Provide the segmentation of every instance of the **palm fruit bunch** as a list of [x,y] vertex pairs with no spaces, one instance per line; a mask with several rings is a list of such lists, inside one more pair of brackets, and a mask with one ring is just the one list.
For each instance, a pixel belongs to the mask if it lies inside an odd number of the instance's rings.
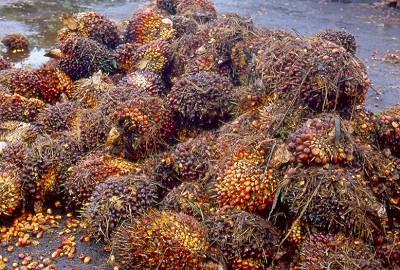
[[336,115],[321,115],[308,120],[307,120],[305,124],[298,130],[289,136],[288,142],[288,146],[292,154],[292,162],[299,164],[317,165],[336,164],[342,164],[351,163],[353,159],[353,148],[349,141],[348,134],[342,120]]
[[138,48],[136,53],[132,57],[132,61],[133,65],[127,71],[132,72],[138,70],[145,70],[160,74],[164,72],[168,65],[170,61],[171,48],[170,44],[166,41],[162,40],[156,40],[143,45]]
[[208,244],[205,230],[201,224],[194,218],[185,214],[166,211],[162,211],[152,210],[144,215],[124,224],[114,232],[112,239],[112,253],[118,266],[123,270],[128,269],[161,269],[165,270],[174,269],[186,269],[201,270],[207,258]]
[[[5,122],[0,121],[0,141],[6,144],[5,146],[15,143],[20,143],[28,145],[31,145],[41,133],[39,129],[34,125],[30,123],[15,121],[3,121]],[[3,147],[0,147],[0,156],[2,152]]]
[[9,163],[0,163],[0,217],[10,216],[14,214],[16,210],[22,206],[23,199],[23,195],[22,180],[21,180],[16,167]]
[[350,53],[354,55],[356,52],[357,47],[356,40],[353,34],[350,33],[344,30],[327,29],[317,34],[316,37],[332,42],[344,48]]
[[[287,95],[287,99],[303,103],[309,107],[320,112],[327,111],[343,111],[344,116],[349,114],[356,105],[363,105],[365,100],[366,94],[370,84],[366,71],[365,66],[343,48],[333,43],[317,38],[313,38],[308,40],[304,40],[291,36],[284,37],[283,39],[275,39],[273,36],[264,42],[270,45],[257,55],[255,67],[256,75],[260,78],[267,92],[275,91]],[[337,66],[342,66],[346,68],[339,71]]]
[[54,103],[59,100],[62,93],[64,93],[68,96],[71,96],[73,91],[73,83],[70,77],[62,71],[60,69],[49,66],[45,66],[38,69],[12,69],[9,74],[3,77],[4,82],[9,88],[11,92],[19,94],[28,98],[33,97],[37,98],[49,103]]
[[175,38],[175,31],[172,24],[171,20],[163,17],[160,13],[152,10],[140,10],[133,14],[133,15],[129,21],[127,27],[125,31],[125,41],[128,43],[134,43],[143,45],[148,44],[154,41],[159,40],[170,41]]
[[116,59],[112,52],[103,45],[98,43],[95,41],[87,38],[79,37],[71,37],[62,42],[60,45],[61,54],[55,55],[52,57],[60,58],[57,66],[74,80],[89,77],[95,72],[101,71],[108,74],[112,74],[116,72],[118,68]]
[[31,147],[26,151],[26,155],[20,163],[24,181],[24,185],[29,203],[28,205],[33,204],[34,210],[38,212],[42,211],[43,204],[47,201],[57,196],[61,191],[61,185],[63,180],[66,176],[68,168],[77,162],[83,153],[78,141],[71,133],[58,133],[51,136],[45,135],[38,137]]
[[100,104],[103,97],[105,95],[112,91],[115,87],[110,80],[111,79],[100,71],[95,73],[91,77],[87,78],[83,78],[79,80],[74,83],[74,93],[71,99],[82,107],[85,108],[97,108]]
[[378,258],[375,255],[371,246],[361,240],[347,237],[341,234],[333,235],[335,234],[312,233],[309,237],[303,244],[299,253],[299,257],[292,267],[291,269],[376,269],[374,270],[382,269],[382,265]]
[[261,212],[265,210],[267,206],[272,204],[277,186],[277,171],[273,168],[268,168],[268,157],[273,151],[268,147],[261,147],[254,150],[243,149],[238,151],[228,158],[228,160],[222,164],[222,168],[217,177],[216,190],[220,204],[224,206],[230,206],[251,212]]
[[183,182],[178,186],[172,189],[164,198],[159,205],[162,210],[170,210],[178,212],[182,212],[189,215],[197,217],[202,218],[206,215],[212,210],[212,206],[210,198],[206,194],[203,187],[199,183],[193,182]]
[[120,85],[118,85],[112,89],[105,95],[101,98],[99,105],[99,110],[106,115],[112,115],[118,107],[119,107],[124,103],[139,97],[142,96],[146,96],[146,94],[132,87],[127,87]]
[[381,259],[383,265],[392,269],[397,269],[400,265],[400,255],[399,251],[400,243],[400,235],[398,231],[396,231],[390,232],[392,231],[388,232],[387,233],[383,240],[383,243],[379,243],[379,245],[376,250],[376,252],[377,256]]
[[212,1],[208,0],[178,0],[176,7],[176,14],[182,16],[188,17],[193,19],[200,23],[204,23],[214,19],[218,16],[217,15],[215,5]]
[[0,121],[24,121],[29,122],[34,120],[42,109],[47,105],[42,101],[38,99],[34,98],[26,98],[18,94],[0,94],[0,103],[2,104],[0,108]]
[[[236,265],[237,269],[247,269],[238,267],[241,259],[243,268],[249,262],[259,260],[263,262],[263,267],[267,266],[268,261],[273,258],[279,243],[279,233],[277,229],[268,222],[259,216],[244,211],[224,208],[206,217],[204,223],[207,229],[208,238],[210,239],[210,245],[215,248],[221,250],[224,257],[228,264],[232,267]],[[253,270],[258,268],[249,268]]]
[[134,43],[124,43],[126,44],[122,44],[117,47],[114,54],[120,71],[124,73],[129,73],[134,71],[135,69],[135,62],[134,62],[138,49],[138,48],[142,47],[142,45]]
[[179,1],[177,0],[156,0],[156,7],[161,10],[166,11],[170,14],[172,15],[176,14],[176,7]]
[[117,148],[122,146],[121,154],[131,159],[138,159],[144,154],[163,146],[164,142],[172,138],[176,130],[176,123],[174,113],[170,110],[162,99],[158,97],[153,97],[143,94],[119,105],[112,114],[113,128],[107,140],[108,144]]
[[10,34],[3,37],[1,41],[3,44],[10,52],[17,53],[22,52],[30,50],[29,49],[30,42],[29,41],[26,37],[21,34],[15,33],[17,34]]
[[3,57],[1,55],[0,57],[0,71],[3,70],[9,69],[13,67],[13,65]]
[[263,264],[261,260],[247,259],[237,259],[232,265],[231,269],[234,270],[259,270],[263,269]]
[[352,133],[353,133],[356,139],[362,143],[371,144],[376,144],[378,125],[377,116],[373,113],[361,108],[362,109],[356,109],[353,114],[352,119],[351,117],[350,124],[352,129]]
[[199,28],[199,24],[194,20],[188,17],[175,15],[175,16],[168,17],[172,20],[174,28],[176,32],[176,39],[178,39],[185,35],[190,34],[195,34]]
[[320,229],[329,232],[336,233],[341,231],[347,234],[370,240],[381,230],[381,214],[384,207],[364,184],[365,180],[362,175],[355,172],[338,169],[310,168],[306,170],[296,169],[287,177],[288,181],[284,181],[282,196],[291,214],[296,218],[302,212],[301,221],[310,224]]
[[200,72],[196,74],[188,74],[175,83],[167,96],[168,102],[172,109],[179,114],[183,123],[195,125],[207,125],[214,124],[218,121],[228,118],[233,106],[233,87],[228,78],[213,72]]
[[158,188],[156,184],[145,176],[135,175],[125,175],[123,176],[111,176],[104,182],[96,186],[85,207],[83,215],[89,226],[89,230],[93,236],[100,238],[109,239],[113,230],[125,220],[131,217],[137,216],[155,206],[158,199]]
[[171,155],[171,159],[172,167],[182,182],[189,181],[201,181],[211,169],[213,164],[212,163],[216,156],[214,142],[215,140],[213,132],[206,132],[201,134],[195,138],[191,138],[184,142],[177,145]]
[[396,156],[400,156],[400,149],[399,145],[400,133],[400,109],[399,105],[389,109],[381,113],[377,116],[378,134],[378,141],[381,148],[388,148],[391,150],[392,154]]
[[77,105],[73,102],[67,102],[65,103],[58,103],[54,105],[47,106],[47,107],[41,110],[36,119],[35,124],[44,132],[49,133],[54,132],[65,131],[69,130],[74,126],[76,118],[78,113],[78,109]]
[[106,181],[107,178],[111,176],[120,176],[135,172],[139,169],[137,165],[121,158],[117,158],[105,153],[99,151],[95,151],[86,155],[77,163],[69,168],[65,181],[65,186],[68,203],[76,207],[80,207],[88,201],[96,186]]
[[105,16],[94,12],[81,12],[83,13],[78,13],[71,16],[64,16],[61,18],[64,26],[59,32],[59,39],[61,43],[70,37],[83,37],[93,39],[99,43],[104,45],[111,49],[115,49],[119,44],[121,42],[116,24],[109,19]]
[[162,96],[166,94],[167,88],[165,83],[160,75],[151,71],[147,70],[140,70],[128,74],[122,81],[122,84],[128,87],[131,87],[143,91],[152,96]]
[[296,246],[300,245],[304,239],[304,230],[302,222],[298,220],[295,220],[292,224],[287,238],[290,243]]

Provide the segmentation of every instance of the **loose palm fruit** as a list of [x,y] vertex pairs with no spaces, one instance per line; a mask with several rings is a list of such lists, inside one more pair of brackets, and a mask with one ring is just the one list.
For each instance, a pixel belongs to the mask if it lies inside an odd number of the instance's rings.
[[357,47],[356,40],[353,34],[350,33],[344,30],[340,30],[328,29],[326,30],[321,32],[316,35],[316,36],[328,41],[332,42],[342,47],[343,47],[349,52],[354,55],[356,52]]
[[59,32],[59,40],[62,42],[71,36],[76,37],[78,36],[92,39],[106,46],[111,49],[116,48],[120,42],[119,33],[116,24],[109,19],[105,16],[94,12],[81,12],[83,13],[78,13],[71,16],[63,16],[62,19],[64,26]]
[[205,231],[202,225],[193,218],[182,213],[153,210],[141,217],[134,219],[118,228],[112,238],[112,253],[115,257],[115,261],[121,269],[157,269],[169,270],[186,269],[201,270],[207,258],[208,245]]
[[233,87],[228,78],[222,76],[216,73],[210,72],[200,72],[196,74],[190,74],[183,76],[180,80],[176,82],[167,96],[168,102],[172,109],[178,113],[184,123],[195,125],[200,125],[215,124],[216,122],[227,118],[232,108],[232,103]]
[[89,230],[93,236],[108,240],[115,228],[128,218],[142,214],[156,204],[158,199],[157,186],[153,181],[144,176],[132,175],[127,175],[123,176],[111,176],[104,182],[99,184],[94,190],[88,202],[83,215],[89,226]]
[[175,38],[175,31],[172,25],[172,21],[166,18],[163,18],[163,16],[155,11],[151,10],[138,10],[132,17],[129,21],[125,34],[125,38],[126,42],[131,43],[135,43],[143,45],[150,43],[156,40],[164,40],[168,41]]
[[14,214],[17,209],[21,206],[23,201],[22,184],[22,180],[21,180],[16,167],[11,164],[7,163],[0,163],[0,218],[6,216],[10,216]]
[[88,154],[75,165],[69,168],[65,183],[65,186],[68,199],[68,203],[74,206],[79,207],[86,203],[92,194],[96,186],[106,180],[110,176],[121,176],[126,174],[135,172],[138,168],[137,165],[120,158],[116,158],[104,153],[97,151],[95,151]]
[[1,42],[5,45],[8,50],[14,53],[28,51],[29,49],[29,45],[30,45],[29,41],[26,37],[21,34],[9,34],[2,38]]

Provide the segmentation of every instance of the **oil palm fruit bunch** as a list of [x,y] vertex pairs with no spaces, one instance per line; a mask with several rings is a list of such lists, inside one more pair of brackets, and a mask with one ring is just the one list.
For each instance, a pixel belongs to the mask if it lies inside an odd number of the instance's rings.
[[172,189],[163,199],[160,204],[160,208],[163,210],[169,210],[178,212],[182,212],[186,214],[200,218],[202,218],[210,212],[213,208],[212,203],[210,199],[205,192],[203,187],[199,183],[193,182],[183,182],[178,186]]
[[164,100],[158,97],[152,97],[142,93],[135,98],[123,103],[115,109],[112,115],[112,129],[106,142],[113,147],[122,147],[121,154],[131,159],[137,159],[150,152],[162,147],[165,142],[172,138],[176,130],[176,123],[174,114],[168,107]]
[[200,72],[196,74],[187,74],[174,84],[167,96],[168,102],[172,109],[178,113],[183,123],[197,126],[214,124],[220,120],[223,120],[228,118],[233,106],[233,87],[228,78],[213,72]]
[[105,114],[103,115],[112,115],[114,111],[124,103],[139,97],[142,95],[146,96],[146,94],[135,88],[118,85],[119,86],[115,87],[105,95],[101,98],[99,105],[99,110]]
[[77,163],[69,168],[66,176],[65,185],[65,190],[69,204],[76,207],[80,207],[88,201],[96,186],[106,181],[107,178],[111,176],[120,176],[135,172],[138,168],[138,166],[130,162],[123,159],[114,157],[108,154],[99,151],[95,151],[86,155]]
[[18,169],[10,163],[6,163],[2,162],[4,163],[0,163],[0,218],[13,215],[22,205],[23,201],[23,188],[22,186],[23,182],[20,178],[20,176],[18,173]]
[[[23,122],[17,121],[0,121],[0,141],[6,144],[5,146],[15,143],[19,143],[29,145],[31,145],[41,133],[39,129],[34,125],[30,123]],[[5,148],[0,147],[0,155],[3,149]]]
[[70,98],[80,106],[84,108],[98,108],[100,104],[103,97],[114,89],[115,87],[108,76],[100,71],[95,73],[91,77],[87,78],[83,78],[79,80],[74,82],[74,95]]
[[[349,114],[355,106],[364,104],[366,94],[370,84],[365,67],[358,59],[346,51],[344,48],[318,38],[314,38],[307,40],[302,40],[292,36],[289,36],[282,39],[274,39],[273,37],[266,40],[266,44],[270,45],[257,55],[255,68],[256,74],[259,78],[263,78],[262,82],[267,92],[276,91],[280,93],[286,94],[288,99],[303,103],[319,112],[336,111],[342,112],[344,116]],[[336,66],[344,66],[345,68],[339,71]]]
[[0,108],[0,121],[23,121],[30,122],[34,120],[42,109],[47,105],[42,101],[38,99],[34,98],[26,98],[18,94],[4,94],[0,93],[0,102],[2,105]]
[[105,16],[94,12],[83,12],[75,14],[71,16],[63,16],[61,19],[64,26],[59,32],[59,39],[61,43],[70,37],[83,37],[93,39],[99,43],[104,45],[110,49],[115,49],[119,44],[121,42],[118,30],[116,24]]
[[182,182],[189,181],[200,181],[211,170],[213,165],[212,162],[216,157],[216,150],[214,149],[215,145],[215,134],[212,132],[205,132],[194,138],[191,138],[184,142],[177,145],[171,156],[172,167]]
[[14,33],[15,34],[10,34],[3,37],[1,41],[3,44],[8,50],[9,51],[13,53],[17,53],[21,52],[28,51],[30,43],[28,39],[23,35],[22,34]]
[[112,239],[112,253],[118,266],[123,270],[128,269],[191,269],[198,270],[203,269],[203,265],[207,258],[208,244],[204,227],[194,218],[185,214],[166,211],[162,211],[152,210],[144,215],[124,224],[114,232]]
[[61,94],[65,94],[68,96],[72,95],[73,89],[73,83],[70,77],[64,72],[57,68],[49,66],[45,66],[38,69],[28,69],[24,68],[18,69],[13,69],[3,77],[3,83],[10,89],[12,93],[16,93],[28,98],[31,97],[37,98],[49,103],[54,103],[60,99]]
[[167,12],[172,15],[176,14],[176,9],[177,3],[180,1],[176,0],[156,0],[156,7],[162,10]]
[[134,61],[138,50],[142,45],[135,43],[126,43],[118,46],[115,51],[115,56],[120,72],[125,73],[129,73],[134,71],[135,69],[135,63]]
[[60,59],[57,66],[74,80],[89,77],[94,73],[100,71],[109,74],[114,74],[118,68],[116,59],[112,52],[103,45],[91,39],[82,37],[70,37],[63,41],[60,45],[61,52],[56,51],[50,52],[50,56]]
[[140,70],[128,74],[122,81],[122,84],[127,87],[132,87],[139,90],[143,91],[152,96],[162,96],[166,94],[167,90],[166,85],[161,75],[148,70]]
[[283,181],[283,191],[282,196],[291,214],[296,218],[298,218],[299,213],[303,213],[300,221],[313,225],[318,228],[327,232],[337,233],[341,231],[347,234],[368,240],[370,240],[380,232],[381,228],[381,217],[384,207],[377,200],[369,188],[364,186],[365,178],[356,172],[338,169],[308,168],[304,170],[302,169],[293,170],[288,177],[288,181]]
[[150,180],[146,176],[134,175],[126,175],[122,176],[111,176],[104,182],[96,186],[84,209],[83,215],[89,226],[89,230],[92,235],[98,238],[102,238],[108,240],[113,230],[125,220],[132,217],[140,215],[149,209],[155,206],[158,200],[158,188],[154,181]]
[[277,173],[275,169],[267,166],[269,156],[271,148],[263,148],[252,150],[243,149],[234,153],[221,165],[221,169],[217,176],[216,191],[220,204],[224,206],[231,206],[235,208],[252,212],[261,212],[265,210],[267,206],[272,204],[277,186]]
[[382,265],[379,260],[375,255],[371,246],[359,239],[347,237],[341,234],[333,235],[335,234],[312,233],[309,237],[303,244],[299,253],[299,257],[293,266],[293,269],[354,269],[358,268],[365,269],[382,269]]
[[186,34],[196,34],[199,27],[199,25],[194,19],[183,16],[180,16],[176,15],[168,17],[172,20],[174,28],[176,32],[176,39],[180,38]]
[[2,70],[11,69],[13,66],[10,62],[5,59],[4,57],[0,56],[0,71]]
[[351,127],[354,135],[357,140],[362,143],[371,144],[376,144],[378,127],[377,115],[365,109],[361,108],[360,109],[356,109],[350,121]]
[[153,10],[139,10],[133,14],[131,18],[128,23],[127,27],[125,31],[125,41],[128,43],[135,43],[143,45],[148,44],[154,41],[159,40],[170,41],[175,38],[175,31],[173,27],[172,22],[170,19],[164,17],[159,13]]
[[292,159],[292,163],[303,164],[324,165],[328,164],[342,164],[351,163],[353,159],[353,148],[349,141],[348,134],[342,120],[336,115],[321,115],[308,120],[307,120],[305,124],[298,130],[289,136],[288,142],[288,146],[293,155]]
[[49,133],[53,132],[66,131],[72,129],[76,120],[78,113],[78,106],[73,102],[67,102],[65,103],[58,103],[54,105],[47,106],[47,107],[41,110],[36,119],[35,124],[44,132]]
[[394,156],[399,156],[400,154],[399,142],[400,138],[400,109],[399,105],[389,109],[383,112],[377,116],[378,120],[377,119],[378,131],[378,141],[381,148],[389,148]]
[[[251,261],[257,261],[259,260],[263,262],[263,267],[267,266],[268,262],[272,259],[277,249],[279,242],[279,233],[277,229],[268,222],[259,216],[244,211],[226,208],[223,208],[210,215],[206,216],[204,223],[206,227],[211,246],[221,250],[226,262],[233,268],[235,264],[236,269],[247,269],[247,268],[240,268],[239,265],[243,267],[247,264],[252,265]],[[248,268],[250,269],[258,269],[256,268]]]
[[188,17],[193,19],[200,23],[205,23],[216,18],[217,16],[215,5],[213,1],[207,0],[178,0],[176,8],[176,14],[182,16]]
[[171,47],[169,43],[163,40],[156,40],[147,44],[140,46],[137,50],[136,54],[132,56],[133,66],[129,70],[129,72],[140,70],[145,70],[160,74],[162,74],[165,70],[169,64],[171,56],[170,57],[171,51]]
[[344,30],[332,29],[328,29],[318,33],[316,36],[320,38],[334,43],[344,48],[350,53],[354,55],[355,55],[357,47],[356,40],[353,34],[350,33]]
[[377,246],[376,252],[377,256],[381,259],[383,265],[392,269],[397,269],[400,265],[400,255],[399,251],[400,239],[400,235],[398,231],[388,231],[382,242],[384,243],[379,243],[378,248]]

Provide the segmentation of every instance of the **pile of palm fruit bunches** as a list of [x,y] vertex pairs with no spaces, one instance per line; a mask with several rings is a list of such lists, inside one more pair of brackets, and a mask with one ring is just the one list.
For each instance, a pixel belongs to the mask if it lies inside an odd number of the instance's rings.
[[[396,230],[400,216],[400,107],[394,107],[376,115],[365,110],[366,95],[370,85],[365,66],[356,56],[356,43],[353,35],[341,30],[327,30],[310,37],[303,37],[284,31],[255,26],[251,19],[232,14],[217,15],[214,4],[208,0],[159,0],[134,12],[128,22],[115,22],[96,12],[85,12],[63,17],[57,48],[47,54],[53,59],[40,68],[15,68],[5,59],[1,59],[0,92],[0,221],[26,213],[40,213],[47,204],[57,200],[65,202],[64,208],[79,213],[91,237],[110,248],[110,264],[117,269],[361,269],[390,269],[400,267],[400,233]],[[19,35],[5,37],[10,50],[23,51],[28,41]]]

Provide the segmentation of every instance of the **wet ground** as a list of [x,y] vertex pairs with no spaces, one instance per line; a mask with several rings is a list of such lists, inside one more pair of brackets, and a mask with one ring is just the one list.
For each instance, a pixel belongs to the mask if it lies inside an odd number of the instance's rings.
[[[256,23],[273,28],[281,28],[293,31],[301,35],[307,36],[327,28],[343,28],[355,34],[358,42],[358,54],[366,63],[373,85],[368,97],[368,108],[374,111],[381,110],[400,101],[400,66],[373,60],[374,56],[380,58],[387,50],[400,50],[400,11],[375,7],[377,1],[369,0],[345,0],[329,1],[307,0],[248,0],[244,1],[232,0],[216,0],[217,8],[220,13],[233,12],[252,17]],[[127,19],[134,10],[149,1],[139,0],[65,0],[0,0],[0,36],[12,32],[20,32],[29,36],[35,48],[27,59],[15,59],[19,64],[38,66],[47,60],[43,55],[45,50],[53,46],[56,41],[56,33],[60,26],[59,18],[62,14],[88,10],[93,10],[101,12],[116,20]]]

